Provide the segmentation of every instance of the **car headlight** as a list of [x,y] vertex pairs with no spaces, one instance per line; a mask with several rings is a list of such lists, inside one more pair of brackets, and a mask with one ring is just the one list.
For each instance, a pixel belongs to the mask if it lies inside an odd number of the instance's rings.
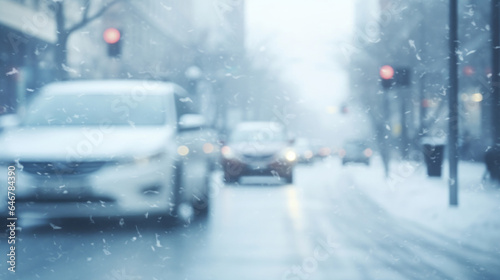
[[230,147],[228,146],[223,146],[221,149],[221,153],[224,158],[227,159],[234,159],[236,157],[234,153]]
[[178,147],[177,152],[179,155],[183,156],[187,156],[189,153],[189,148],[187,146],[183,145],[182,145]]
[[284,153],[284,157],[287,161],[292,162],[296,160],[297,158],[297,154],[295,153],[296,152],[290,149],[286,149]]

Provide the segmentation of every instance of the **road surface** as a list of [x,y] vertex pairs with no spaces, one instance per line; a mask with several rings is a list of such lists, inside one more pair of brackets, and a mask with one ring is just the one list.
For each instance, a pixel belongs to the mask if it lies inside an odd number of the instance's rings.
[[215,280],[316,279],[500,279],[500,257],[498,252],[483,250],[452,239],[422,226],[389,214],[362,191],[355,181],[368,168],[382,168],[374,161],[371,167],[357,166],[342,167],[337,158],[297,167],[295,184],[291,185],[280,184],[278,178],[244,178],[241,185],[224,186],[220,173],[214,173],[212,181],[212,206],[209,217],[188,223],[178,224],[152,217],[145,223],[140,219],[88,219],[72,221],[39,221],[37,226],[27,219],[18,234],[16,275],[9,273],[4,260],[1,265],[0,279],[211,279]]

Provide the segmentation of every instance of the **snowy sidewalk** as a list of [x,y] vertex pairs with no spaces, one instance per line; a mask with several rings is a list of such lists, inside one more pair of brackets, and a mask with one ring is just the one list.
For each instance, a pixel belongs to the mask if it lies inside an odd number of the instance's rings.
[[366,174],[355,179],[358,187],[375,200],[380,206],[393,215],[412,221],[454,239],[458,242],[464,242],[492,250],[500,253],[500,189],[487,181],[483,181],[485,167],[483,163],[459,162],[459,207],[450,207],[448,199],[448,167],[446,163],[443,167],[443,173],[441,178],[429,178],[426,174],[426,165],[412,162],[394,162],[391,166],[390,179],[384,179],[381,162],[374,161],[370,168],[365,168],[353,166],[353,168],[360,168],[359,174]]

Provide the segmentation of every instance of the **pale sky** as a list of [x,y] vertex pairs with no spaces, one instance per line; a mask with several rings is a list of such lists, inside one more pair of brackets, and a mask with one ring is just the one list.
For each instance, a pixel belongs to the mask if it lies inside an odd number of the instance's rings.
[[287,81],[295,82],[299,92],[303,98],[320,106],[327,104],[335,106],[341,103],[347,95],[348,85],[348,77],[344,67],[339,64],[338,50],[335,46],[341,42],[349,42],[354,23],[354,1],[335,0],[246,0],[247,47],[251,51],[264,49],[278,56],[281,68],[286,69],[283,75]]

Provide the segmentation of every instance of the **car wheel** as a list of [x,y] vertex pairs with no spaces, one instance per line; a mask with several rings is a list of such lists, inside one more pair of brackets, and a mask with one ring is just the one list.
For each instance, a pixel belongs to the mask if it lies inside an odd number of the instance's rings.
[[202,188],[202,192],[197,194],[193,196],[191,202],[195,211],[195,215],[198,216],[207,216],[209,212],[210,200],[210,175],[211,173],[210,166],[207,164],[206,176],[205,177]]
[[194,211],[193,206],[189,197],[186,191],[183,180],[183,163],[181,162],[176,165],[174,180],[174,205],[171,210],[170,214],[179,220],[184,222],[188,222],[194,215]]
[[293,172],[291,172],[291,173],[285,176],[284,177],[286,183],[291,184],[293,183]]
[[224,171],[224,181],[229,184],[232,184],[238,182],[239,178],[238,176],[234,176],[230,174],[226,171],[225,173]]

